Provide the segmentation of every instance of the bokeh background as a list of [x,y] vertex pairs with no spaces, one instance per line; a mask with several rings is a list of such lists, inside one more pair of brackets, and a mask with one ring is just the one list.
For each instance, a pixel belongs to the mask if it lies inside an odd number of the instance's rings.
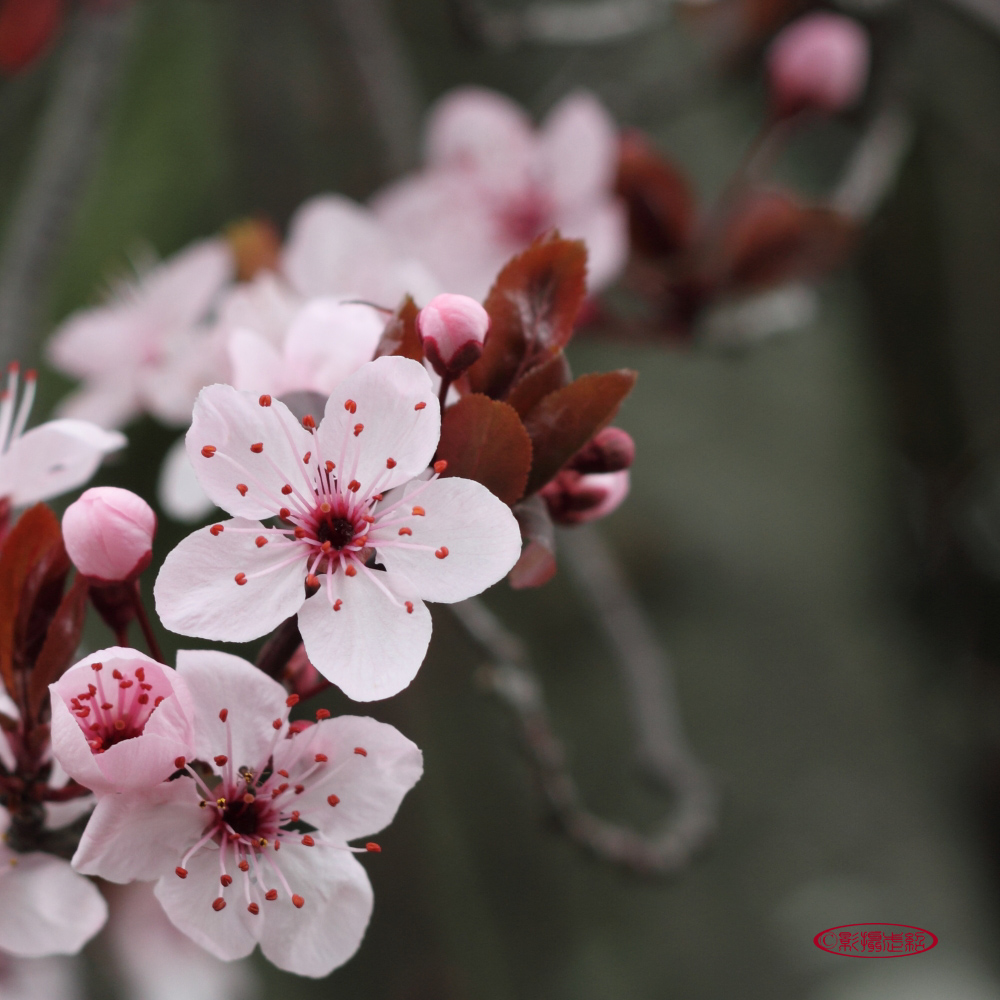
[[[255,965],[265,997],[409,1000],[799,1000],[984,1000],[1000,997],[997,848],[1000,825],[1000,22],[1000,7],[947,0],[855,0],[849,11],[867,21],[914,123],[914,140],[900,172],[848,265],[823,283],[817,317],[792,332],[740,351],[617,342],[596,327],[569,349],[576,371],[636,367],[641,378],[618,418],[638,443],[631,498],[598,529],[615,548],[670,659],[688,739],[716,783],[722,804],[717,836],[688,869],[669,879],[643,879],[600,863],[569,842],[549,820],[508,713],[474,683],[484,656],[440,605],[429,660],[406,693],[374,709],[424,748],[427,773],[366,865],[376,889],[376,913],[359,955],[325,982],[304,981]],[[39,275],[40,309],[2,348],[32,363],[57,320],[88,302],[147,245],[166,255],[242,216],[265,214],[282,227],[297,204],[323,190],[364,199],[417,153],[404,118],[395,143],[373,126],[370,85],[381,55],[350,24],[350,3],[299,0],[139,0],[128,21],[119,75],[46,273]],[[475,46],[460,34],[445,0],[398,0],[383,9],[413,82],[409,97],[418,113],[448,88],[471,81],[507,92],[538,117],[575,86],[592,89],[622,125],[638,126],[691,176],[703,198],[719,192],[759,126],[767,103],[759,55],[767,30],[732,45],[704,10],[672,9],[636,35],[588,45]],[[651,830],[671,804],[636,775],[627,710],[613,656],[566,570],[542,590],[514,593],[501,583],[486,601],[528,645],[585,799],[599,814]],[[13,215],[76,24],[72,17],[50,51],[27,70],[0,82],[0,226]],[[935,951],[906,961],[848,961],[818,952],[811,939],[822,928],[867,920],[917,924],[940,936]],[[860,131],[852,116],[805,131],[778,164],[778,176],[810,194],[830,187]],[[174,435],[146,420],[130,427],[128,456],[98,478],[153,497],[160,458]],[[89,996],[128,996],[100,938],[86,952]],[[49,409],[70,384],[44,371],[42,409]],[[163,519],[157,560],[188,531]],[[524,8],[522,0],[490,0],[495,10]],[[795,9],[766,7],[775,26]],[[331,694],[330,709],[352,710]]]

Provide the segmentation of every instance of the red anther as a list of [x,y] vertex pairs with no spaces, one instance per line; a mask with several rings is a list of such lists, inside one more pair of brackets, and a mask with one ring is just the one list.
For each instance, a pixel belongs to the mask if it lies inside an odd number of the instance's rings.
[[327,797],[328,804],[332,807],[334,807],[339,804],[340,800],[338,796],[334,794],[332,794]]
[[228,757],[225,755],[217,755],[213,758],[216,765],[220,767],[224,766],[228,761]]
[[348,485],[348,489],[352,492],[357,492],[360,488],[360,483],[355,479],[350,481]]
[[446,470],[448,465],[447,461],[442,459],[435,462],[433,465],[434,472],[440,475]]
[[332,544],[329,540],[322,542],[321,548],[324,553],[329,553],[332,548]]
[[260,911],[259,910],[259,906],[256,902],[251,902],[247,908],[249,913],[253,915],[258,915]]
[[340,610],[342,606],[342,600],[338,598],[334,601],[333,609],[335,612]]
[[329,474],[336,468],[335,463],[329,460],[328,459],[325,463],[326,472]]
[[367,751],[362,747],[355,747],[353,752],[357,755],[367,757]]
[[123,680],[123,674],[115,667],[112,672],[112,676],[115,680],[119,680],[119,681]]
[[217,450],[216,446],[209,445],[205,445],[201,450],[202,455],[207,458],[213,457]]
[[319,708],[321,709],[317,709],[315,714],[317,721],[321,721],[327,719],[331,717],[330,711],[324,708]]
[[241,586],[245,585],[247,583],[247,579],[245,573],[241,572],[236,574],[234,578],[236,583]]
[[148,703],[149,697],[147,693],[143,693],[139,695],[137,700],[139,704],[143,704],[144,705]]
[[355,437],[359,436],[364,428],[364,424],[359,423],[354,426],[353,431]]
[[186,760],[184,756],[178,756],[174,762],[176,769],[183,769],[186,765]]
[[249,868],[249,863],[244,859],[239,862],[238,865],[239,869],[243,872],[247,872]]
[[276,731],[282,729],[283,721],[280,719],[276,719],[272,721],[272,726]]
[[406,526],[399,528],[398,535],[403,536],[412,536],[412,529]]
[[293,905],[297,908],[302,908],[304,905],[304,898],[297,894],[293,894],[292,899]]
[[297,694],[290,694],[286,700],[286,706],[291,707],[295,706],[300,700],[300,696]]
[[145,682],[145,672],[143,667],[139,667],[135,669],[135,675],[137,679],[141,682]]
[[427,405],[426,402],[420,402],[415,405],[414,409],[417,411],[424,409]]
[[276,889],[269,889],[265,894],[265,899],[269,901],[274,901],[277,897],[278,894]]
[[91,663],[91,667],[95,672],[103,669],[103,663],[99,662]]
[[233,879],[230,875],[226,874],[222,874],[220,877],[220,882],[223,887],[227,887],[232,884]]
[[218,897],[213,901],[212,906],[213,910],[218,912],[225,908],[226,902],[222,897]]
[[251,805],[255,801],[255,797],[251,792],[247,792],[242,796],[242,801],[247,805]]
[[307,451],[303,457],[303,463],[308,465],[311,459],[311,451]]
[[297,822],[300,818],[300,813],[298,810],[294,810],[291,814],[291,822]]
[[285,507],[279,508],[279,517],[283,520],[288,520],[290,516],[290,509]]
[[412,508],[412,516],[425,516],[425,512],[424,508],[418,505]]
[[37,371],[33,369],[30,369],[25,372],[24,379],[27,381],[33,381],[37,380]]
[[309,835],[304,835],[301,842],[304,846],[311,847],[315,845],[315,840]]
[[356,575],[357,571],[353,564],[348,564],[345,568],[345,575],[349,577],[353,577]]
[[247,485],[240,483],[236,487],[240,494],[245,497],[248,491]]
[[259,397],[259,402],[260,406],[265,407],[270,407],[272,403],[272,399],[270,395],[264,394]]
[[272,790],[272,798],[275,798],[284,793],[290,787],[288,783],[283,783]]
[[328,756],[322,753],[317,753],[314,758],[315,762],[319,763],[323,763],[328,761]]
[[185,868],[179,866],[175,868],[175,873],[179,878],[183,879],[187,878],[188,872]]
[[20,371],[20,366],[19,362],[15,360],[10,362],[7,367],[8,374],[16,374]]
[[389,469],[393,469],[397,464],[393,458],[389,457],[386,462],[386,467]]
[[259,454],[263,451],[263,443],[261,442],[251,444],[250,449],[252,453]]
[[224,525],[220,524],[214,524],[210,529],[211,534],[216,537],[224,531]]
[[381,849],[380,845],[374,842],[368,842],[365,846],[366,850],[371,853],[380,853]]
[[311,590],[320,588],[320,582],[318,577],[314,574],[310,573],[305,577],[305,585]]
[[363,519],[366,523],[371,524],[375,524],[375,517],[369,514],[364,514]]
[[412,614],[414,609],[414,604],[410,601],[406,601],[405,606],[408,614]]
[[294,789],[296,795],[302,794],[305,788],[305,786],[301,784],[297,784]]
[[222,708],[219,713],[219,718],[224,724],[228,717],[228,708]]
[[372,496],[372,500],[377,502],[381,502],[383,498],[383,493],[377,493]]
[[267,544],[268,544],[268,539],[264,536],[260,535],[255,539],[255,543],[258,548],[260,548]]
[[106,702],[100,705],[101,709],[105,711],[111,710],[114,706],[110,703]]
[[352,414],[356,413],[357,408],[357,404],[352,399],[346,400],[344,405],[345,409]]
[[159,706],[160,703],[164,700],[165,696],[160,695],[162,696],[157,696],[157,697],[154,702],[154,708]]
[[295,538],[302,539],[306,537],[307,533],[305,529],[300,526],[296,526],[293,533]]
[[281,493],[284,495],[288,495],[292,493],[294,488],[289,484],[285,484],[281,489]]
[[449,554],[449,550],[446,546],[442,546],[435,551],[435,555],[438,559],[442,559],[446,558]]
[[289,772],[284,769],[279,769],[276,773],[285,778],[289,778]]
[[306,414],[302,419],[302,423],[303,427],[309,430],[315,429],[316,425],[314,417],[310,414]]

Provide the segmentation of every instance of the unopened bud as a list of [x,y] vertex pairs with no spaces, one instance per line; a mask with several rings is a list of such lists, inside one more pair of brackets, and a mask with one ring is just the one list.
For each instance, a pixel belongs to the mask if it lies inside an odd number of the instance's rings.
[[633,463],[635,451],[634,441],[626,431],[616,427],[608,427],[597,433],[570,461],[569,468],[581,473],[607,473],[620,471],[629,468]]
[[86,491],[66,509],[62,522],[63,538],[68,555],[80,573],[96,582],[112,583],[133,580],[146,568],[152,556],[152,542],[156,529],[156,514],[142,498],[127,490],[113,487],[97,487]]
[[455,378],[472,365],[481,355],[490,324],[489,316],[481,304],[470,297],[454,294],[441,294],[432,299],[418,314],[417,326],[425,355],[441,378]]
[[767,52],[767,64],[773,107],[778,116],[788,116],[808,108],[830,114],[845,110],[859,99],[866,85],[869,67],[869,38],[863,26],[853,19],[827,12],[817,12],[798,19],[778,34]]
[[630,472],[626,469],[614,472],[582,474],[573,470],[564,470],[540,491],[554,522],[565,525],[576,525],[597,520],[613,512],[624,500],[630,490]]

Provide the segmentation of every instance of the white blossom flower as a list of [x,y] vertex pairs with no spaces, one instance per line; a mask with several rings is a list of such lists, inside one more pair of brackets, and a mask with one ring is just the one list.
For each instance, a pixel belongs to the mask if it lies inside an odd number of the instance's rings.
[[[301,424],[281,402],[219,385],[208,387],[198,396],[187,450],[203,488],[233,519],[195,531],[168,555],[155,584],[156,608],[165,626],[181,634],[228,641],[246,641],[264,635],[296,612],[308,659],[355,701],[385,698],[403,689],[415,676],[430,640],[431,619],[423,600],[453,602],[475,595],[505,576],[519,556],[520,534],[511,510],[479,483],[459,478],[422,478],[437,448],[441,415],[427,371],[416,361],[386,356],[361,367],[330,395],[320,427],[308,416]],[[266,528],[259,519],[278,517],[278,525]]]

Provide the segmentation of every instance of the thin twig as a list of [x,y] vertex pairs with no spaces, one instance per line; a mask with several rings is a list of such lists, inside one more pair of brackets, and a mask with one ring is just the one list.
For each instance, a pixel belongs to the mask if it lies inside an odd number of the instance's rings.
[[494,663],[480,671],[481,682],[513,711],[545,797],[568,836],[598,857],[644,875],[667,875],[684,869],[715,829],[715,795],[695,764],[658,742],[664,727],[644,715],[639,728],[640,758],[676,798],[674,813],[659,833],[647,837],[628,827],[598,817],[585,807],[568,766],[564,747],[553,732],[542,689],[529,665],[525,647],[477,597],[450,607],[475,641],[490,653]]
[[389,177],[415,167],[419,148],[419,126],[422,109],[417,83],[395,24],[384,0],[331,0],[331,9],[346,37],[369,107],[374,127],[383,149],[384,166]]
[[49,101],[0,250],[0,363],[27,354],[55,260],[71,223],[78,197],[97,157],[108,109],[133,21],[132,4],[101,4],[82,8],[75,17]]
[[493,11],[481,0],[451,0],[452,12],[460,31],[471,40],[491,48],[504,49],[523,44],[584,45],[619,41],[639,34],[662,22],[670,5],[670,0],[594,0],[584,3],[538,3],[516,11]]

